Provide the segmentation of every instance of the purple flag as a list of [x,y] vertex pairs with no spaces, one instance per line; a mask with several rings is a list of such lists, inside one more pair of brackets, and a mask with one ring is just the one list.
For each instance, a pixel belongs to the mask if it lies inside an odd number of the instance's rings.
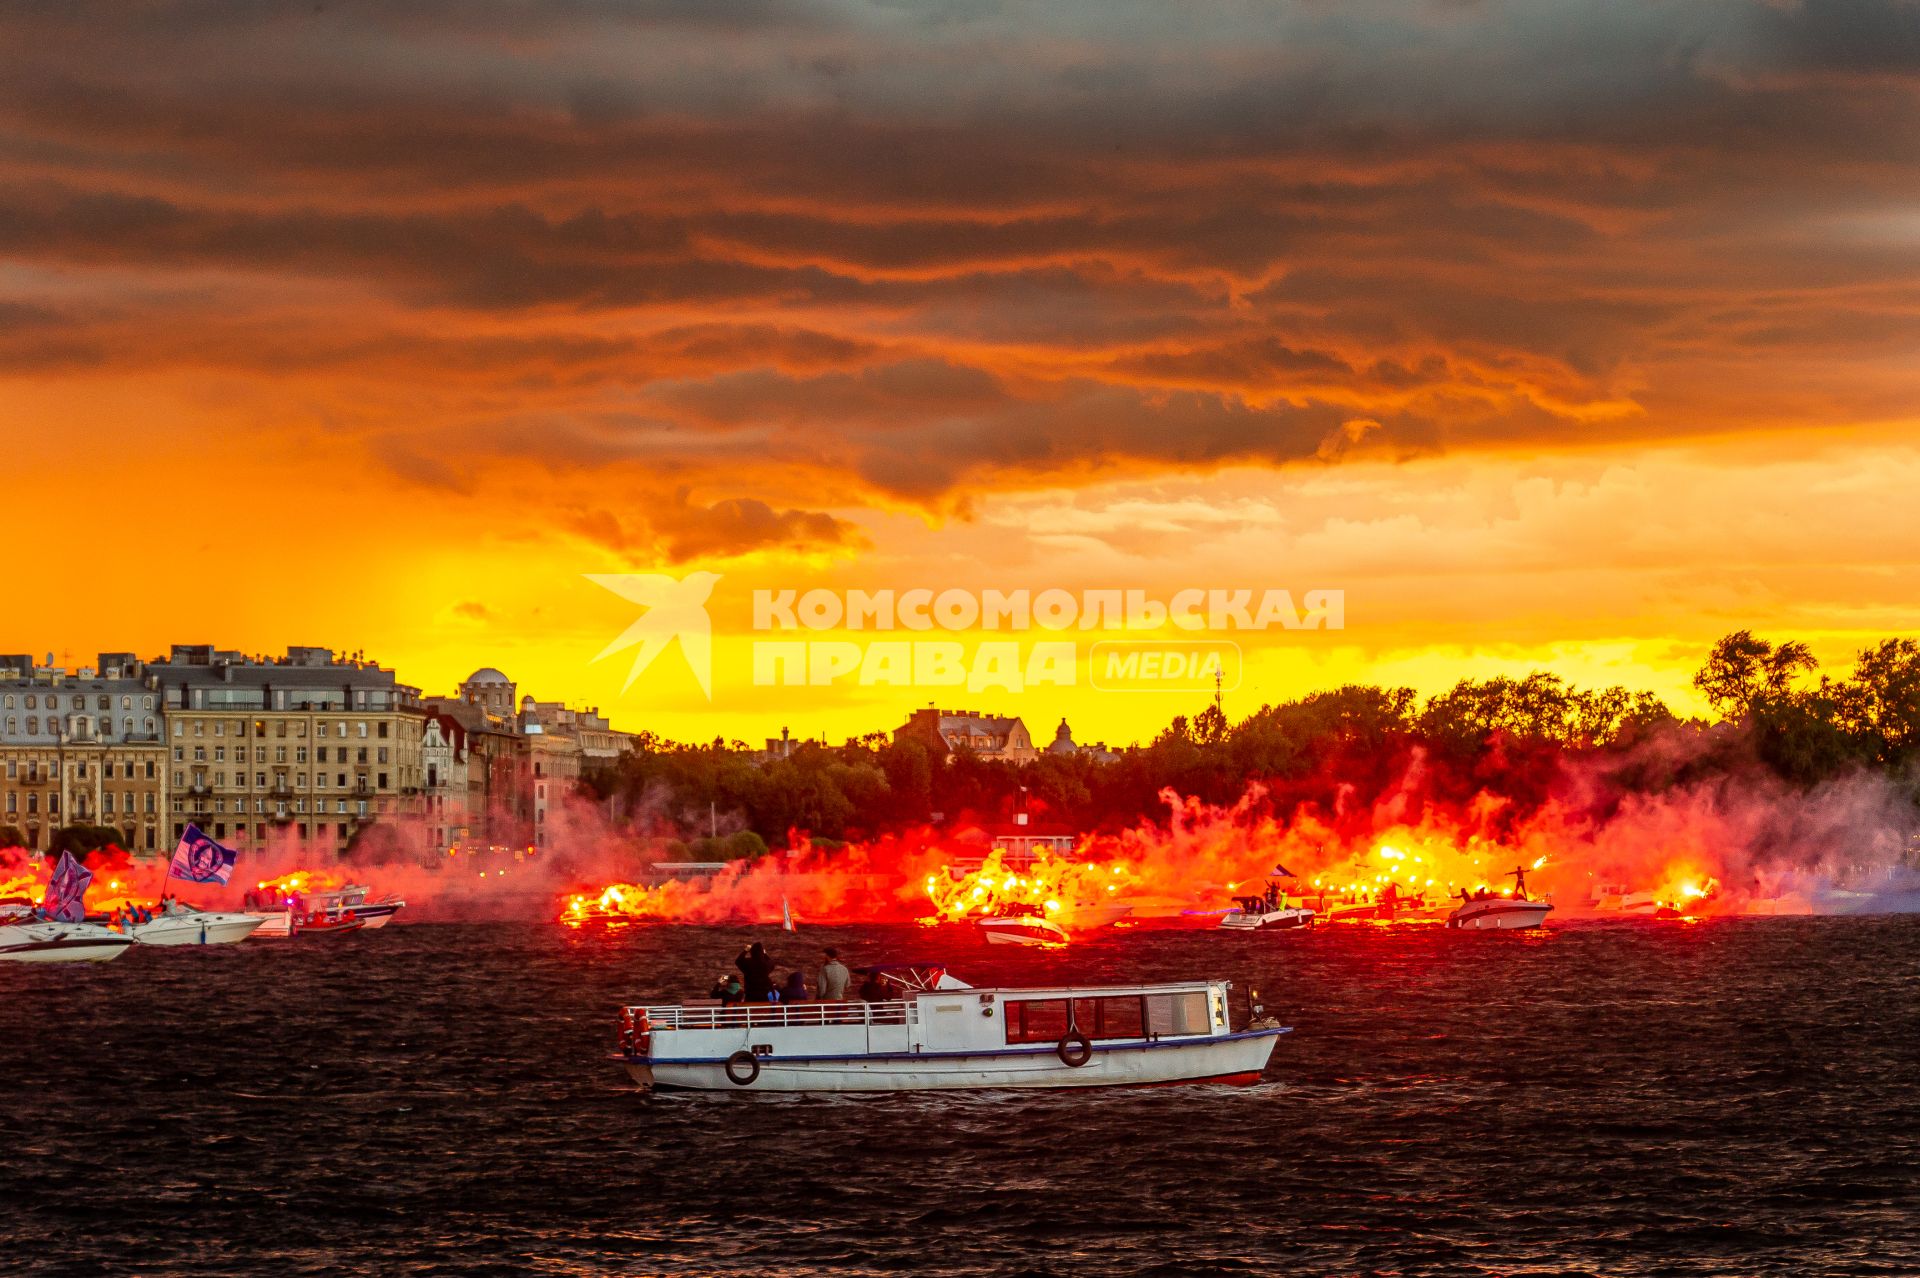
[[229,881],[237,860],[237,853],[212,839],[190,823],[180,839],[169,868],[169,877],[200,883],[214,882],[225,884]]
[[51,878],[42,903],[42,910],[52,919],[70,922],[84,922],[84,895],[93,878],[92,873],[80,865],[69,852],[63,851]]

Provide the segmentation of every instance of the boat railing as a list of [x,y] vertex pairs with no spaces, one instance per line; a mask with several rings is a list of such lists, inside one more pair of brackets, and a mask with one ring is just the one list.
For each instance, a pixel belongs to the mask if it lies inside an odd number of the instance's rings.
[[815,1002],[696,1006],[672,1005],[639,1007],[655,1030],[874,1025],[900,1025],[912,1023],[917,1013],[912,1001],[846,1002]]

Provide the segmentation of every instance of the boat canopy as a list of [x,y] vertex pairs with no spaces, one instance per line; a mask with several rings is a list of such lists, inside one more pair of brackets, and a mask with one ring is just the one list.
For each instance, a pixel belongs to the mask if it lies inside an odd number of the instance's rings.
[[856,969],[860,974],[873,976],[885,982],[890,982],[910,991],[928,991],[940,989],[968,989],[972,986],[948,974],[944,964],[932,962],[911,962],[871,965]]

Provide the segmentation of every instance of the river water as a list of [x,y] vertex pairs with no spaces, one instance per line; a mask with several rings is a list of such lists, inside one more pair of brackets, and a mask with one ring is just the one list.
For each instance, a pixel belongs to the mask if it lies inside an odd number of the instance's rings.
[[[200,950],[135,950],[109,965],[0,966],[0,1270],[24,1274],[1291,1274],[1920,1274],[1920,917],[1573,924],[1533,934],[1452,934],[1435,927],[1336,926],[1267,936],[1125,930],[1056,954],[984,948],[968,936],[908,928],[760,930],[658,926],[609,931],[522,925],[420,925]],[[1295,1032],[1281,1040],[1263,1086],[1096,1093],[838,1097],[642,1095],[608,1061],[619,1004],[701,995],[747,939],[812,965],[826,943],[857,962],[938,957],[975,984],[1225,976],[1254,985]]]

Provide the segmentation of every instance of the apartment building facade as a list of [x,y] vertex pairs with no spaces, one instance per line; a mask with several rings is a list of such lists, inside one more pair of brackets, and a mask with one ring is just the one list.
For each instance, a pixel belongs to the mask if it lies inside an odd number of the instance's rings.
[[99,665],[73,673],[43,665],[22,654],[0,655],[0,830],[31,851],[47,851],[56,830],[69,825],[113,829],[121,846],[129,851],[155,852],[172,847],[167,835],[170,775],[166,765],[162,698],[157,684],[129,654],[101,654]]
[[282,658],[258,658],[202,645],[174,645],[167,660],[147,665],[164,701],[173,836],[190,822],[235,847],[260,846],[279,831],[296,835],[319,851],[339,851],[370,822],[418,814],[423,805],[423,716],[418,689],[399,683],[390,669],[314,647],[290,647]]

